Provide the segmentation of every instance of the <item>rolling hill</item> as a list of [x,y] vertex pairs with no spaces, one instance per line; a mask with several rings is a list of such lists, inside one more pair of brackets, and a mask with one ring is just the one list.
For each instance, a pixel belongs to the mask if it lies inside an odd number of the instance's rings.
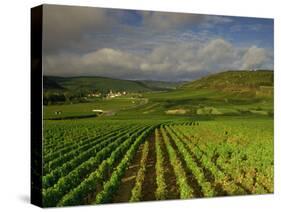
[[55,79],[56,78],[48,77],[44,76],[43,79],[43,88],[49,90],[63,90],[63,87],[58,84]]
[[273,71],[269,70],[261,70],[257,71],[227,71],[207,76],[197,80],[185,84],[181,86],[181,89],[194,89],[198,90],[202,89],[217,90],[226,93],[231,93],[243,97],[260,97],[273,98],[274,84],[274,75]]
[[210,75],[183,85],[182,84],[182,88],[205,89],[214,89],[227,92],[263,92],[267,93],[273,92],[274,75],[273,71],[267,70],[261,70],[259,71],[228,71]]
[[109,90],[116,91],[139,92],[159,91],[175,89],[178,85],[178,83],[171,82],[155,81],[144,81],[128,80],[116,79],[104,77],[64,77],[44,76],[44,89],[48,90],[51,89],[55,90],[62,89],[75,92],[80,91],[91,91],[108,92]]
[[[177,115],[181,116],[190,115],[227,115],[260,114],[273,115],[273,71],[228,71],[207,76],[189,83],[177,84],[153,81],[138,81],[122,80],[100,77],[74,77],[70,78],[54,77],[47,77],[48,89],[61,87],[63,92],[60,96],[56,90],[50,95],[46,95],[46,105],[50,105],[46,111],[49,115],[54,116],[54,111],[63,111],[63,116],[67,115],[80,114],[87,115],[92,113],[92,109],[95,108],[116,112],[116,118],[124,117],[149,116],[170,116]],[[87,101],[76,93],[83,90],[110,90],[135,92],[137,91],[144,92],[140,98],[136,95],[135,99],[128,98],[96,99]],[[167,89],[167,86],[174,86],[173,89]]]
[[232,115],[255,114],[272,116],[273,112],[273,71],[267,71],[227,71],[207,76],[189,83],[186,83],[174,90],[166,92],[150,93],[144,95],[144,97],[149,99],[149,103],[145,107],[139,110],[144,114],[154,114],[179,115]]

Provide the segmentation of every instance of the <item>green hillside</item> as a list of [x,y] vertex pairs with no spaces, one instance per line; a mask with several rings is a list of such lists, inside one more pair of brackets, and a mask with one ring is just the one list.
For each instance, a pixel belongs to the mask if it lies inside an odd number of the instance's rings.
[[47,89],[54,90],[61,90],[64,88],[58,84],[55,77],[48,77],[44,76],[43,79],[43,88],[49,90]]
[[208,76],[189,83],[186,83],[174,90],[165,92],[148,93],[143,96],[148,99],[149,99],[148,104],[139,110],[142,115],[148,114],[152,117],[152,114],[181,115],[179,116],[190,115],[221,115],[229,115],[254,114],[273,115],[273,71],[228,71]]
[[[174,85],[165,82],[149,81],[136,81],[120,80],[98,77],[55,78],[51,77],[50,79],[65,88],[63,96],[53,95],[45,97],[47,107],[45,107],[44,112],[46,117],[57,117],[54,111],[62,111],[61,116],[76,116],[93,114],[92,109],[99,109],[104,110],[104,114],[115,114],[110,118],[137,118],[141,118],[145,117],[150,118],[156,117],[191,116],[201,117],[205,115],[245,115],[267,115],[271,116],[273,113],[273,71],[229,71],[208,76],[192,82],[183,84],[175,84],[176,88],[172,89],[167,89],[167,85]],[[80,90],[84,88],[89,89],[101,88],[106,89],[124,89],[134,91],[138,89],[144,92],[140,95],[129,95],[112,98],[85,98],[78,95],[71,96],[66,92],[74,93],[75,89]],[[166,90],[157,90],[156,86],[165,86]],[[56,104],[58,101],[60,105]]]
[[159,91],[164,90],[175,89],[178,84],[173,82],[151,81],[139,81],[127,80],[117,79],[102,77],[62,77],[44,76],[44,89],[54,89],[63,88],[69,91],[79,92],[95,91],[104,92],[108,92],[109,90],[116,91],[139,92]]
[[259,91],[264,92],[268,92],[273,89],[273,71],[265,70],[259,71],[228,71],[220,73],[207,76],[189,83],[183,85],[182,88],[205,89],[215,89],[223,91],[232,92],[257,92]]

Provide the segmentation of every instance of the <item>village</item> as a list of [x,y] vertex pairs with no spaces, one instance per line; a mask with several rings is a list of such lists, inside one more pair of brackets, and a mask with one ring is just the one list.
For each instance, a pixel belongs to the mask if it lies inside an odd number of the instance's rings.
[[[109,99],[122,96],[127,95],[127,92],[126,91],[122,91],[114,92],[111,90],[106,94],[105,98],[108,99]],[[86,96],[89,97],[101,97],[102,95],[102,93],[98,92],[92,92],[94,93],[90,93]]]

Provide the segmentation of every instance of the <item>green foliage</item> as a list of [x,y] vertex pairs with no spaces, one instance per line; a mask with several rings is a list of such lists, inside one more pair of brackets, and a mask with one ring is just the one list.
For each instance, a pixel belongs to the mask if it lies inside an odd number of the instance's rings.
[[164,82],[158,81],[139,81],[116,79],[104,77],[60,77],[44,76],[44,91],[53,91],[53,90],[57,91],[62,89],[67,90],[70,94],[75,95],[85,95],[91,92],[96,92],[107,93],[111,90],[114,92],[122,91],[131,92],[143,92],[165,90],[174,89],[179,83]]
[[132,194],[130,200],[130,202],[136,202],[141,200],[142,196],[142,183],[143,185],[146,170],[147,160],[149,149],[149,145],[148,141],[146,141],[143,147],[141,159],[140,163],[140,167],[136,177],[136,180],[134,188],[132,190]]
[[94,203],[98,204],[105,203],[109,203],[112,198],[118,187],[127,167],[134,156],[135,153],[138,147],[150,133],[154,128],[155,127],[150,127],[139,136],[133,144],[125,155],[121,162],[119,164],[116,169],[112,174],[110,180],[105,183],[103,187],[103,191],[100,192],[96,197],[96,199]]
[[161,131],[164,142],[166,146],[170,162],[174,170],[174,172],[176,176],[177,184],[180,191],[180,198],[183,199],[189,198],[193,197],[193,192],[191,188],[189,186],[187,182],[186,176],[183,168],[181,162],[178,157],[175,150],[170,143],[170,141],[163,127],[161,127]]
[[184,159],[185,162],[187,167],[192,171],[193,175],[197,181],[200,186],[201,186],[201,190],[202,190],[205,197],[211,197],[216,195],[215,190],[205,178],[203,170],[196,163],[190,154],[190,153],[186,148],[185,146],[177,136],[169,127],[165,127],[165,128],[175,143],[178,149],[178,150]]
[[[66,194],[74,187],[79,185],[82,178],[86,176],[90,173],[93,168],[98,168],[102,161],[112,154],[113,150],[117,148],[121,151],[120,155],[128,148],[131,142],[133,142],[136,137],[143,131],[142,127],[141,130],[135,131],[124,143],[124,139],[125,138],[121,137],[110,144],[105,146],[99,151],[98,151],[96,155],[88,160],[87,160],[75,168],[71,171],[65,170],[62,174],[66,176],[60,178],[55,185],[44,190],[43,197],[46,201],[43,205],[50,206],[56,206],[59,200]],[[49,200],[48,196],[52,196],[54,198],[53,201]]]
[[273,171],[273,123],[269,120],[262,120],[252,119],[254,120],[216,121],[205,123],[201,122],[200,127],[196,126],[187,128],[183,126],[176,126],[174,131],[186,144],[191,152],[195,155],[196,159],[201,161],[205,168],[211,172],[215,179],[212,184],[220,186],[228,195],[238,195],[250,193],[255,194],[273,192],[273,179],[272,175]]
[[[187,198],[196,197],[195,193],[184,171],[185,165],[191,172],[192,176],[197,182],[203,195],[207,197],[226,195],[256,194],[273,193],[273,124],[270,118],[258,119],[242,119],[230,120],[222,118],[221,120],[205,121],[171,121],[161,122],[153,120],[127,121],[114,120],[106,121],[84,120],[74,121],[46,122],[44,138],[45,143],[44,148],[46,160],[45,164],[46,168],[43,179],[43,206],[63,206],[84,204],[95,199],[95,204],[111,202],[122,181],[121,180],[141,143],[145,141],[152,131],[155,133],[155,146],[156,160],[155,164],[156,178],[155,198],[161,200],[167,198],[168,194],[165,179],[165,167],[163,155],[167,149],[169,161],[173,169],[176,179],[176,184],[181,198]],[[142,197],[143,182],[146,171],[148,152],[148,142],[144,143],[140,165],[130,201],[140,201]],[[85,202],[91,194],[96,195]],[[48,170],[49,165],[52,169]]]
[[160,143],[164,141],[160,140],[159,130],[157,129],[155,129],[155,140],[156,158],[156,178],[157,188],[155,192],[155,196],[157,200],[163,200],[166,198],[167,192],[167,187],[165,181],[165,176],[164,178],[165,172],[165,167],[163,154]]
[[258,88],[261,86],[273,86],[273,71],[267,70],[269,71],[229,71],[223,72],[216,74],[210,75],[186,84],[184,87],[195,88],[210,88],[223,89],[227,91],[234,91],[238,90]]
[[[66,175],[79,166],[82,167],[81,163],[85,161],[84,166],[89,167],[94,166],[94,165],[99,163],[98,161],[102,160],[103,156],[104,158],[112,152],[110,152],[111,148],[114,148],[120,144],[123,140],[128,138],[134,135],[132,134],[136,132],[131,131],[130,133],[126,132],[120,132],[118,135],[110,137],[104,140],[102,138],[98,140],[98,144],[92,147],[85,151],[81,151],[79,155],[78,156],[73,158],[73,159],[66,162],[61,166],[53,170],[49,173],[44,176],[43,179],[43,188],[47,188],[54,185],[57,181],[57,180]],[[94,155],[96,155],[96,159],[90,158]],[[132,128],[132,130],[136,130],[138,128]],[[45,185],[45,181],[49,183]]]
[[[127,132],[128,128],[118,128],[116,131],[112,126],[111,131],[105,130],[98,132],[94,133],[90,138],[87,136],[83,137],[79,137],[79,142],[75,143],[71,143],[62,148],[61,148],[56,151],[49,151],[49,153],[45,155],[44,164],[44,175],[48,174],[50,171],[62,165],[71,159],[78,156],[82,153],[85,154],[86,152],[89,156],[95,153],[99,148],[96,147],[101,147],[110,143],[113,139],[117,139],[118,137],[122,136],[122,133]],[[105,143],[102,146],[101,143]]]
[[[130,96],[107,100],[95,99],[87,103],[55,105],[44,106],[44,118],[49,119],[56,117],[82,117],[93,114],[93,109],[100,109],[111,112],[87,119],[59,120],[44,120],[43,167],[43,206],[62,206],[84,204],[91,202],[98,204],[112,202],[127,170],[140,145],[145,142],[135,183],[131,195],[131,201],[138,201],[142,200],[144,182],[146,171],[148,145],[145,141],[153,131],[155,135],[155,152],[156,158],[155,165],[156,180],[155,199],[162,200],[168,198],[169,185],[165,180],[167,167],[163,160],[166,153],[176,180],[175,185],[181,198],[191,198],[197,195],[191,183],[196,182],[201,193],[206,197],[228,195],[256,194],[273,193],[273,98],[271,90],[273,73],[269,71],[253,72],[241,72],[221,73],[178,88],[174,90],[131,94]],[[65,79],[58,78],[49,83],[48,87],[57,87],[51,91],[65,94],[76,87],[79,83],[89,86],[92,79],[82,78],[74,78],[69,85]],[[183,110],[188,112],[180,115],[166,114],[167,110]],[[147,91],[156,84],[146,84]],[[55,115],[55,111],[62,111],[61,115]],[[83,86],[78,93],[85,90]]]

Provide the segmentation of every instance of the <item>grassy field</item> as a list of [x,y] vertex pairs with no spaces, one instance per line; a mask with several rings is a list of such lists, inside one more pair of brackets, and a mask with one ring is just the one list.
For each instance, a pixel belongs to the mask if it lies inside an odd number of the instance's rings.
[[[98,99],[86,103],[70,104],[56,105],[44,106],[44,119],[60,118],[64,118],[71,117],[78,118],[81,116],[90,116],[95,114],[97,113],[92,110],[103,110],[105,115],[113,115],[118,111],[120,111],[128,109],[137,107],[146,103],[146,99],[136,98],[126,98],[123,97],[119,98],[110,99],[106,100]],[[57,110],[61,112],[61,114],[56,114]]]
[[[218,75],[208,79],[204,78],[200,81],[184,84],[174,90],[143,92],[139,95],[123,96],[110,99],[96,99],[88,103],[53,105],[44,106],[44,132],[43,201],[45,207],[76,205],[81,204],[96,204],[118,202],[133,202],[140,201],[240,195],[273,193],[273,94],[270,89],[265,91],[263,86],[273,87],[271,73],[264,77],[265,72],[259,72],[255,77],[250,74],[247,79],[251,79],[250,83],[238,87],[236,77],[246,73],[231,73],[227,75],[232,89],[219,89],[218,82],[225,82],[225,76]],[[91,118],[96,109],[104,111]],[[70,118],[72,120],[47,120],[57,118]],[[62,113],[56,115],[57,110]]]

